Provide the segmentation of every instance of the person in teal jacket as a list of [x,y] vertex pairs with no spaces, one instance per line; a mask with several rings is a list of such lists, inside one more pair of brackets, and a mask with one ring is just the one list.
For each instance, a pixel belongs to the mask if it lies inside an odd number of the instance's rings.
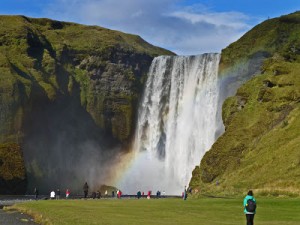
[[[246,216],[247,225],[254,225],[254,216],[256,212],[256,200],[253,196],[253,194],[252,190],[249,190],[246,197],[245,197],[243,202],[244,208],[244,213]],[[253,208],[255,209],[250,211],[247,210],[248,200],[250,199],[255,203]]]

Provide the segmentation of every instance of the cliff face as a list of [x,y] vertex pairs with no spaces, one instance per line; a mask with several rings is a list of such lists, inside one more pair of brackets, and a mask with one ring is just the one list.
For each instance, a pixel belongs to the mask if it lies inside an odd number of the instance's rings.
[[199,167],[195,168],[190,185],[200,193],[208,193],[218,195],[243,194],[249,189],[256,189],[256,192],[262,195],[300,195],[300,185],[299,181],[300,171],[300,154],[299,150],[300,144],[300,73],[300,12],[265,21],[251,30],[240,39],[223,50],[220,68],[220,75],[226,82],[226,76],[241,76],[241,83],[245,77],[253,77],[242,85],[234,96],[227,99],[223,105],[222,117],[225,127],[225,131],[203,158]]
[[[19,16],[1,16],[0,25],[0,143],[4,144],[17,145],[24,153],[28,175],[36,182],[40,176],[46,178],[52,174],[64,172],[62,168],[54,169],[56,162],[46,164],[52,169],[50,175],[46,170],[43,159],[48,153],[50,158],[74,158],[68,163],[72,164],[81,154],[93,154],[82,147],[76,151],[80,142],[91,142],[103,152],[106,147],[125,146],[129,141],[134,128],[135,113],[143,85],[143,81],[153,58],[158,55],[172,55],[173,53],[149,44],[137,36],[131,35],[94,26],[87,26],[44,19],[35,19]],[[9,178],[1,175],[1,180],[25,179],[25,170],[24,165],[18,164],[23,172],[14,174]],[[3,147],[1,150],[17,154],[12,152],[10,148]],[[1,169],[5,163],[0,165]],[[5,156],[2,161],[6,161]]]

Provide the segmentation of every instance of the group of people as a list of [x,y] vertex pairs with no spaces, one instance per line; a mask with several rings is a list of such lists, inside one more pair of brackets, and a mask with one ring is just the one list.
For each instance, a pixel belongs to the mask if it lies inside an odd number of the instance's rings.
[[[61,196],[60,189],[55,190],[57,191],[52,190],[50,193],[50,199],[60,199],[60,194]],[[35,199],[38,200],[39,196],[39,191],[35,186],[34,191]],[[68,199],[70,195],[70,191],[71,190],[67,189],[66,190],[65,196],[67,200]]]
[[[165,192],[164,190],[161,194],[161,191],[158,190],[156,193],[156,198],[166,197],[165,196]],[[145,196],[145,193],[140,191],[138,191],[136,195],[137,198],[139,199]],[[151,189],[150,191],[148,191],[146,198],[149,199],[151,198],[152,193]]]
[[190,186],[188,189],[185,185],[184,190],[182,193],[182,198],[183,200],[187,200],[188,194],[189,192],[191,194],[192,193],[192,189]]
[[[50,199],[55,199],[59,200],[60,198],[61,192],[60,194],[60,189],[55,190],[57,191],[52,190],[50,193]],[[66,199],[68,199],[70,195],[70,190],[68,189],[66,189],[65,196]]]
[[[96,198],[100,199],[102,196],[101,192],[98,189],[96,192],[92,192],[91,196],[94,200]],[[86,181],[83,187],[84,197],[85,198],[89,197],[88,196],[89,187]],[[117,198],[121,198],[122,195],[122,191],[121,190],[117,190],[116,192]],[[113,190],[111,194],[111,195],[114,199],[115,195],[115,191]],[[108,192],[109,191],[105,190],[105,197],[108,197]]]

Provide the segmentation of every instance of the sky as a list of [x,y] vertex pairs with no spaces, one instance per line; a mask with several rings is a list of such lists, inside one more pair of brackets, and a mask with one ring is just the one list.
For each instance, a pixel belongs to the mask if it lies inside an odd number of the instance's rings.
[[0,0],[0,14],[11,15],[24,15],[29,17],[42,18],[47,18],[90,25],[96,25],[125,32],[139,35],[148,42],[154,45],[162,47],[172,51],[179,55],[194,55],[209,52],[219,52],[231,43],[235,41],[251,28],[266,19],[276,17],[294,12],[300,9],[300,0]]

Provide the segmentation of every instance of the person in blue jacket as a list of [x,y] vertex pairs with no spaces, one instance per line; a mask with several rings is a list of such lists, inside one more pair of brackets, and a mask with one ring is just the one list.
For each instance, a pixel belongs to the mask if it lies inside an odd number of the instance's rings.
[[245,197],[243,202],[244,208],[244,213],[246,216],[247,225],[254,225],[254,216],[256,212],[256,200],[253,196],[253,194],[252,190],[249,190],[246,197]]

